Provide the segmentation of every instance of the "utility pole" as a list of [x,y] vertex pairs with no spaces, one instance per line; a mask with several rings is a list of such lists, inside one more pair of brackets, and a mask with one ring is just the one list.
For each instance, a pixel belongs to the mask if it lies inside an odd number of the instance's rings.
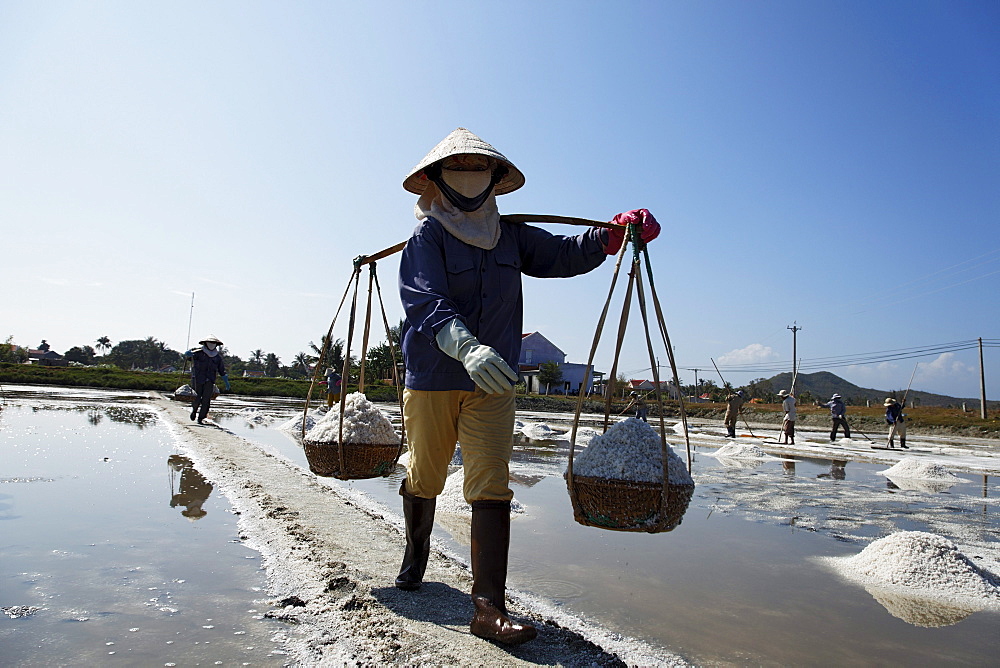
[[981,420],[987,420],[985,380],[982,337],[978,339],[979,350],[980,372],[980,383],[981,405]]
[[792,376],[793,382],[789,392],[794,393],[794,380],[796,377],[797,365],[797,331],[799,331],[803,328],[797,326],[797,321],[793,321],[793,326],[785,327],[793,332],[793,363]]
[[701,369],[695,368],[690,370],[694,372],[695,376],[695,401],[696,403],[700,401],[700,385],[698,377],[699,370]]

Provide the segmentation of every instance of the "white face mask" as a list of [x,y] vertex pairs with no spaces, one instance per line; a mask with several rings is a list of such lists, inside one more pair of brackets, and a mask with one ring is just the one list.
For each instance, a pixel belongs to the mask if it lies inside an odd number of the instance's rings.
[[489,185],[492,178],[492,174],[489,170],[477,171],[465,171],[446,169],[446,168],[441,171],[441,177],[447,185],[465,197],[473,198],[479,196]]

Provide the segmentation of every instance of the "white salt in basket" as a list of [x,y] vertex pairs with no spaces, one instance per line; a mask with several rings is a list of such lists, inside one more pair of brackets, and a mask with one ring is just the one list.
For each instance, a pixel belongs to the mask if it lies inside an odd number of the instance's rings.
[[364,479],[387,476],[395,470],[398,459],[404,446],[402,440],[395,433],[387,417],[360,392],[348,395],[342,402],[343,410],[332,410],[306,434],[303,445],[310,469],[316,476],[331,477],[343,480]]
[[595,437],[574,461],[573,448],[566,477],[576,521],[580,524],[612,530],[655,533],[670,531],[679,526],[693,496],[694,484],[684,463],[655,431],[643,421],[631,418],[615,425],[602,436]]

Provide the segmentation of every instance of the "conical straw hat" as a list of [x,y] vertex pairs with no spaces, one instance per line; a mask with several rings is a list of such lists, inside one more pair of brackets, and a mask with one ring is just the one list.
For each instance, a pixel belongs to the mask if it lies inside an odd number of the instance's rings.
[[488,143],[465,128],[457,128],[429,152],[409,173],[404,180],[403,186],[407,191],[419,195],[423,193],[429,181],[421,176],[422,171],[427,167],[450,156],[464,154],[478,154],[493,158],[507,166],[509,172],[495,185],[495,195],[501,195],[511,192],[523,186],[525,180],[523,174],[503,155]]

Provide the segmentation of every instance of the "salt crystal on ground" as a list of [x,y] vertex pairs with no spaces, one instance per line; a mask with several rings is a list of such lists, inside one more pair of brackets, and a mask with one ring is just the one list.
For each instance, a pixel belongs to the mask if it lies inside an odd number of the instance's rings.
[[916,531],[901,531],[872,542],[860,554],[846,558],[827,558],[822,560],[832,564],[836,570],[849,579],[876,586],[904,592],[908,595],[959,603],[966,607],[970,605],[1000,609],[1000,578],[972,562],[949,540],[936,534]]
[[916,457],[904,457],[892,467],[878,473],[887,477],[916,479],[956,483],[962,480],[950,472],[937,462],[924,461]]
[[[400,443],[400,438],[393,428],[390,419],[376,406],[369,401],[363,393],[357,392],[346,395],[343,417],[343,442],[378,445],[392,445]],[[324,443],[338,442],[340,438],[341,419],[339,406],[334,406],[306,435],[305,440]]]
[[[663,482],[661,437],[647,422],[634,418],[630,418],[615,424],[602,435],[595,436],[587,447],[574,457],[574,475],[641,482]],[[668,442],[666,449],[668,462],[668,483],[678,485],[693,485],[693,481],[682,459],[676,455]]]
[[734,444],[726,444],[710,454],[715,457],[731,459],[768,459],[773,458],[768,453],[758,446],[754,444]]
[[[295,417],[288,420],[277,427],[278,430],[291,433],[301,433],[302,428],[303,416],[300,414]],[[306,430],[311,430],[316,424],[319,417],[316,411],[311,411],[305,416]]]

